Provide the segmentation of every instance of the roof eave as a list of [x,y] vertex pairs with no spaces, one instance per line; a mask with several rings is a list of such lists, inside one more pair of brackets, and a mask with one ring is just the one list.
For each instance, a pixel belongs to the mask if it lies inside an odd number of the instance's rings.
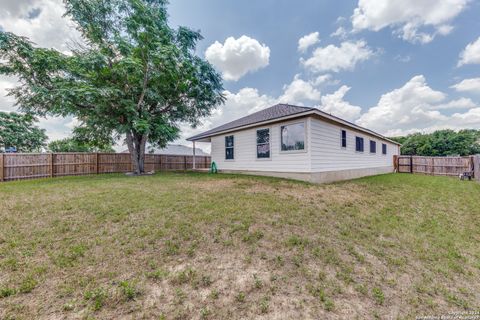
[[368,129],[354,124],[350,122],[329,114],[317,109],[306,110],[306,111],[286,116],[259,122],[253,123],[224,130],[205,135],[201,134],[187,138],[186,141],[199,141],[205,139],[210,138],[214,136],[236,131],[253,127],[261,126],[262,125],[300,117],[307,116],[315,114],[319,116],[344,125],[357,130],[377,137],[399,146],[401,146],[401,144],[386,137],[382,135]]
[[287,116],[280,117],[268,120],[256,122],[246,125],[239,126],[220,131],[205,135],[201,134],[190,137],[185,140],[189,141],[198,141],[205,138],[210,138],[214,136],[249,128],[280,121],[287,119],[290,119],[299,117],[306,116],[315,112],[315,110],[305,110],[307,111],[297,113]]

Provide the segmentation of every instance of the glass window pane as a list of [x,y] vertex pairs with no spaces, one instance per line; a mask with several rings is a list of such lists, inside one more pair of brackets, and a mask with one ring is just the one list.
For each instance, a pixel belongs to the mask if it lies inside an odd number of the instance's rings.
[[233,147],[234,145],[234,136],[226,136],[225,139],[225,146],[228,147]]
[[305,146],[305,134],[304,123],[299,123],[297,124],[288,125],[284,126],[281,126],[281,151],[298,150],[304,150]]
[[234,148],[226,148],[226,158],[227,160],[232,159],[234,159]]
[[376,153],[376,142],[374,141],[370,141],[370,152],[372,153]]
[[260,129],[262,130],[257,130],[257,144],[268,143],[269,143],[269,129]]
[[258,145],[257,146],[257,158],[269,158],[270,156],[270,145],[268,144],[260,144]]
[[364,150],[364,142],[363,138],[359,137],[356,137],[356,151],[358,151],[363,152]]

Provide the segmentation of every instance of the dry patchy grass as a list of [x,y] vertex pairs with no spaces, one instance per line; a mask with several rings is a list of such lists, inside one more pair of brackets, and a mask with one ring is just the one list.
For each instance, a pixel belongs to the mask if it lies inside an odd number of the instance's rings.
[[271,178],[227,175],[187,174],[160,174],[153,176],[132,178],[119,175],[51,179],[0,184],[0,319],[7,319],[277,319],[360,319],[369,318],[408,319],[417,316],[478,308],[480,300],[480,208],[478,204],[480,185],[446,178],[405,175],[387,175],[328,185],[316,185]]

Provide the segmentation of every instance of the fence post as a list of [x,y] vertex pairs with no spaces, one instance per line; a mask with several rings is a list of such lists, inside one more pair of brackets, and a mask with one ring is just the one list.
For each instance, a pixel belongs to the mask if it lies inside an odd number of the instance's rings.
[[51,153],[48,155],[49,169],[49,176],[52,177],[54,176],[54,168],[53,157],[54,157],[53,153]]
[[413,173],[413,157],[411,154],[410,159],[410,173]]
[[184,157],[184,169],[186,172],[187,168],[187,159],[185,155]]
[[98,174],[99,174],[99,162],[98,164],[99,156],[97,151],[94,155],[95,155],[95,173]]
[[196,146],[195,145],[195,141],[193,141],[193,170],[196,170],[196,149],[195,151]]
[[473,162],[474,178],[476,181],[480,182],[480,155],[474,155],[472,158]]
[[5,154],[3,153],[1,154],[0,155],[0,181],[4,181],[4,170]]

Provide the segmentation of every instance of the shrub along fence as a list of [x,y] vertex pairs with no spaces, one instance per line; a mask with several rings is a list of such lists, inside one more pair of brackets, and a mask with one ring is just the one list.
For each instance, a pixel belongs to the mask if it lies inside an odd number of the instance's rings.
[[415,173],[431,175],[448,176],[455,176],[457,177],[465,172],[474,173],[476,180],[480,179],[480,171],[479,164],[480,166],[479,156],[455,157],[436,157],[414,156],[408,156],[403,155],[399,156],[394,156],[394,165],[397,172],[406,173]]
[[[0,181],[66,176],[111,173],[123,173],[133,171],[133,166],[131,160],[130,154],[126,153],[39,153],[35,154],[25,153],[5,153],[0,155]],[[145,171],[173,171],[193,169],[193,156],[151,154],[147,154],[145,160]],[[205,169],[210,167],[210,156],[195,156],[195,167],[198,169]]]

